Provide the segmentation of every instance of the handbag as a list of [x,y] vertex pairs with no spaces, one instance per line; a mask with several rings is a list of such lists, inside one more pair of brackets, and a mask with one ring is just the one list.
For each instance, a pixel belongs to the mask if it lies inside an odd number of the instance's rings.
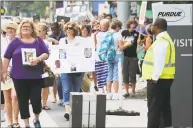
[[48,77],[43,78],[44,81],[43,88],[52,87],[55,81],[55,76],[53,72],[52,71],[49,66],[48,67],[44,61],[43,64],[44,65],[43,68],[43,73],[48,75],[46,76]]
[[[43,78],[44,83],[42,88],[45,88],[53,86],[53,85],[55,81],[55,76],[51,69],[50,68],[45,62],[46,61],[42,61],[41,63],[43,70],[43,74],[48,74],[45,76],[48,76]],[[37,37],[38,44],[39,46],[39,41]]]

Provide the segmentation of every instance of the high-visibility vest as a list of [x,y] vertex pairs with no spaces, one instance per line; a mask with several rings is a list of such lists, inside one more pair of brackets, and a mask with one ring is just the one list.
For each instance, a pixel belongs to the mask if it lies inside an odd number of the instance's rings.
[[165,61],[165,65],[161,75],[159,78],[160,79],[174,79],[175,71],[175,48],[174,43],[167,32],[164,33],[164,34],[157,38],[155,42],[151,45],[149,49],[148,49],[143,62],[142,69],[142,79],[147,80],[148,80],[152,79],[154,67],[153,51],[155,47],[158,43],[164,43],[168,44],[167,52]]

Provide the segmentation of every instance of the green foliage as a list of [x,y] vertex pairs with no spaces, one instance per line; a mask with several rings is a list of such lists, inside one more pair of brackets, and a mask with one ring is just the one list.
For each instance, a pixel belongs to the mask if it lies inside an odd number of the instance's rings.
[[8,14],[11,15],[15,15],[16,13],[16,7],[19,6],[20,6],[20,10],[19,8],[20,11],[28,13],[29,11],[29,13],[33,12],[32,13],[40,15],[40,16],[46,18],[44,17],[48,17],[48,14],[44,13],[46,12],[45,8],[47,7],[45,6],[49,6],[49,1],[16,1],[18,2],[14,1],[10,1],[12,2],[9,2],[9,8],[11,8],[7,10],[9,10]]

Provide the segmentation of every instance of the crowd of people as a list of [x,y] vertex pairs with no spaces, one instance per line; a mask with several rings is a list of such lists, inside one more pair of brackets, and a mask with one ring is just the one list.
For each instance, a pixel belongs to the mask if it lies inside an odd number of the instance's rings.
[[[151,29],[151,23],[147,18],[143,26],[138,24],[138,18],[134,18],[129,19],[126,25],[128,29],[122,30],[123,25],[122,22],[117,19],[113,19],[111,15],[103,14],[100,19],[92,21],[80,22],[56,22],[49,24],[45,22],[38,21],[34,22],[29,20],[13,21],[2,25],[1,30],[1,55],[2,67],[1,79],[2,83],[1,88],[1,121],[5,121],[4,115],[6,110],[6,112],[8,127],[12,128],[12,127],[16,128],[20,127],[18,120],[19,112],[24,122],[26,127],[30,127],[29,122],[30,115],[29,110],[29,104],[31,104],[33,109],[34,117],[33,123],[36,128],[41,127],[39,116],[42,110],[52,110],[47,104],[48,97],[50,93],[49,87],[43,88],[43,81],[42,77],[43,69],[43,61],[46,61],[49,57],[51,45],[61,45],[66,43],[66,41],[71,44],[80,38],[90,38],[94,41],[89,43],[95,43],[96,54],[95,59],[95,71],[87,73],[59,73],[58,69],[59,69],[61,65],[59,60],[55,60],[55,67],[51,67],[51,68],[55,75],[55,80],[54,85],[50,85],[53,89],[53,99],[52,103],[56,103],[58,96],[59,104],[57,105],[65,107],[65,112],[64,116],[66,120],[69,120],[71,108],[69,103],[70,99],[70,92],[77,92],[84,91],[81,86],[89,86],[82,84],[84,79],[88,78],[94,81],[94,90],[107,94],[107,100],[117,100],[121,98],[135,97],[135,89],[137,80],[136,75],[140,74],[141,76],[143,59],[147,50],[152,45],[153,39]],[[114,61],[102,61],[98,54],[101,44],[106,38],[109,33],[111,33],[114,41],[114,48],[116,51],[116,55]],[[36,58],[30,59],[30,63],[27,65],[22,64],[22,53],[23,49],[36,49]],[[118,64],[121,63],[122,69],[123,81],[126,93],[121,96],[118,94],[119,84],[119,73]],[[132,92],[128,93],[131,86]]]

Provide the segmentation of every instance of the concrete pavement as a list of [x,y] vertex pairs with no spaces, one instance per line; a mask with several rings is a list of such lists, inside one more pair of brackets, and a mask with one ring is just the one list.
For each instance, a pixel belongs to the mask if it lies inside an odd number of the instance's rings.
[[[132,127],[130,128],[139,127],[146,127],[147,121],[147,102],[142,99],[125,99],[124,101],[123,99],[122,105],[123,109],[128,110],[128,111],[133,110],[139,112],[140,112],[140,116],[106,116],[106,126],[107,128],[114,127]],[[67,122],[64,118],[64,114],[65,112],[64,107],[62,107],[58,106],[58,103],[53,104],[51,101],[52,99],[52,95],[50,95],[48,101],[48,106],[52,109],[48,111],[43,110],[40,116],[40,119],[42,127],[69,127],[69,122]],[[113,110],[118,109],[120,105],[120,101],[116,100],[117,101],[108,100],[107,103],[107,110]],[[138,82],[137,86],[136,84],[136,89],[138,90],[143,88],[145,87],[145,83],[143,82]],[[33,119],[32,108],[30,107],[31,118],[30,119],[31,126],[33,126],[32,119]],[[1,127],[7,127],[7,123],[6,122],[2,122],[4,123],[1,123]],[[19,123],[20,123],[23,128],[24,126],[24,125],[23,121],[22,121],[19,116]]]

